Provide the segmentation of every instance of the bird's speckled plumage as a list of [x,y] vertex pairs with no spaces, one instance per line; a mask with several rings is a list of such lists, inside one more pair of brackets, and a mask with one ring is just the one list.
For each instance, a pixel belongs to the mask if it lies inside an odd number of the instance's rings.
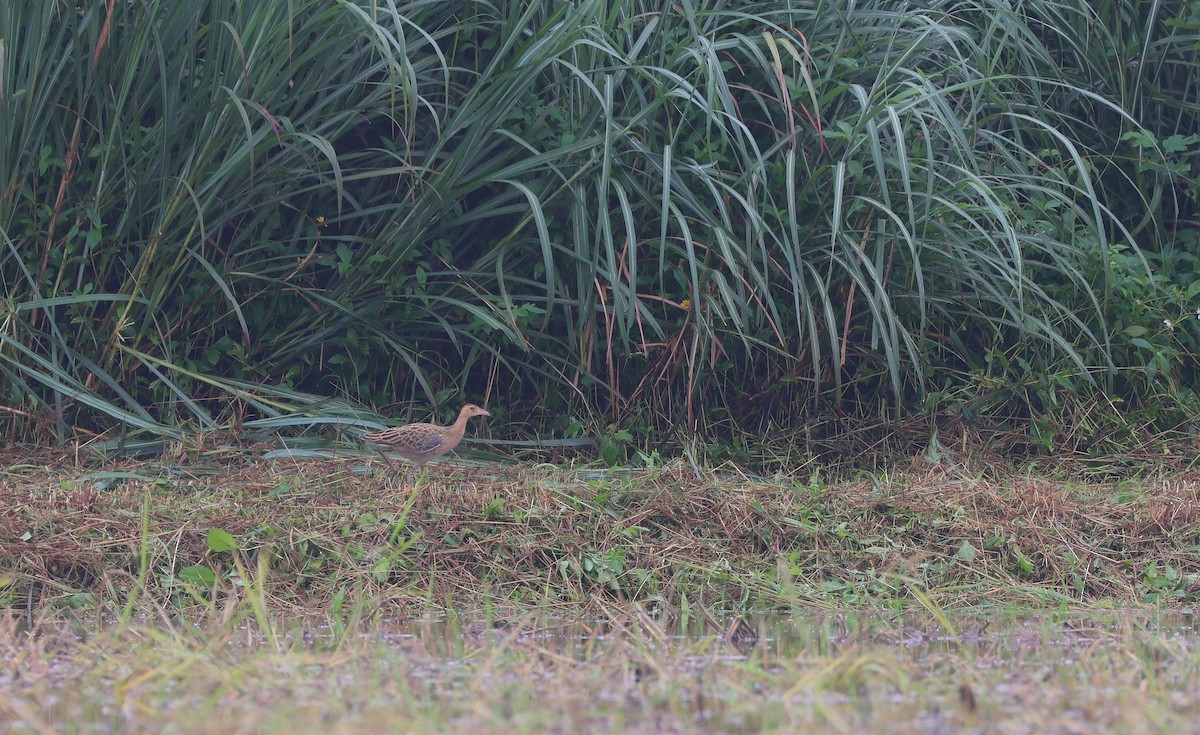
[[394,427],[378,432],[364,434],[362,438],[407,459],[418,467],[454,449],[462,440],[468,420],[474,416],[490,416],[489,412],[473,404],[467,404],[461,409],[457,419],[451,426],[441,426],[429,423],[416,423]]

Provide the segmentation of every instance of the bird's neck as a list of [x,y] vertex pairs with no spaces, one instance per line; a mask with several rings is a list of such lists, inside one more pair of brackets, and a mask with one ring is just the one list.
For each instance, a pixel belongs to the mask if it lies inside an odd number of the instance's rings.
[[460,413],[460,414],[453,424],[448,427],[448,433],[456,434],[460,436],[465,433],[465,429],[470,417],[464,413]]

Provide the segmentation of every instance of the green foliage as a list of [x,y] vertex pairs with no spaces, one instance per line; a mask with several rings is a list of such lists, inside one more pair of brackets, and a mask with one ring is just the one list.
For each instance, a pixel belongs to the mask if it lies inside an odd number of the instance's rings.
[[224,552],[235,551],[239,548],[235,538],[230,534],[223,530],[214,528],[209,531],[207,535],[207,544],[210,551],[217,553]]
[[611,465],[673,423],[707,435],[755,431],[832,397],[866,415],[924,409],[941,397],[983,393],[998,414],[1028,420],[1035,446],[1103,432],[1075,426],[1098,403],[1116,423],[1131,403],[1166,427],[1193,408],[1200,300],[1196,254],[1200,138],[1194,38],[1200,18],[1186,3],[1025,3],[1017,10],[984,2],[816,4],[599,2],[419,3],[403,7],[364,0],[92,4],[53,1],[0,6],[0,386],[18,432],[64,437],[69,426],[180,438],[185,428],[311,425],[346,412],[313,396],[336,395],[375,405],[414,400],[453,404],[467,395],[528,413],[549,432],[586,425]]
[[1146,565],[1142,580],[1142,584],[1146,590],[1144,600],[1149,603],[1187,599],[1200,584],[1200,575],[1194,574],[1182,573],[1174,566],[1170,564],[1163,564],[1161,570],[1156,562],[1151,562]]
[[198,587],[210,588],[214,586],[216,582],[216,574],[210,567],[203,565],[191,565],[180,570],[178,576],[180,582]]

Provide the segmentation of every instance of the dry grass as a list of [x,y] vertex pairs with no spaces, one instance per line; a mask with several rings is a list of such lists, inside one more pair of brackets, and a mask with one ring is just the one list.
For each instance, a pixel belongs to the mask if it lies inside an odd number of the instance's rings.
[[[34,609],[152,600],[158,605],[210,604],[224,585],[269,560],[261,581],[266,607],[283,610],[323,609],[339,593],[392,606],[441,608],[444,604],[581,606],[591,599],[746,608],[932,601],[943,608],[983,602],[1134,603],[1157,596],[1193,601],[1200,592],[1193,566],[1200,534],[1200,481],[1194,473],[1085,484],[1018,476],[1000,480],[929,467],[830,485],[815,480],[757,479],[711,471],[700,480],[683,464],[633,473],[530,466],[496,467],[433,465],[420,488],[373,468],[364,475],[362,458],[256,462],[231,453],[211,452],[182,472],[154,462],[83,468],[50,456],[9,456],[0,499],[0,601]],[[214,528],[233,534],[240,551],[214,552],[208,536]],[[216,586],[191,585],[181,571],[199,565],[215,572]]]
[[[1200,592],[1195,572],[1200,480],[1186,472],[1109,482],[1077,482],[924,468],[836,483],[709,472],[701,479],[682,465],[639,472],[434,465],[418,487],[348,458],[305,461],[255,461],[215,450],[193,458],[186,473],[156,462],[84,468],[47,455],[10,455],[0,493],[0,664],[0,720],[11,732],[474,732],[882,732],[1184,732],[1200,713],[1200,634],[1144,602],[1194,602]],[[750,619],[760,641],[732,640],[724,633],[729,616],[752,608],[775,613]],[[215,529],[229,533],[238,548],[225,551]],[[212,570],[211,585],[196,570]]]

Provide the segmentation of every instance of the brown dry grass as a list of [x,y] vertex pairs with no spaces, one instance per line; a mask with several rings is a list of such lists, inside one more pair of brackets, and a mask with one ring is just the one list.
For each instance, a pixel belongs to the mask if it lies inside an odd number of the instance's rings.
[[914,589],[941,605],[1017,600],[1132,603],[1155,595],[1194,600],[1200,591],[1194,568],[1200,529],[1200,479],[1192,472],[1113,482],[1075,482],[1020,476],[998,479],[933,466],[834,484],[711,472],[699,481],[684,464],[641,473],[537,467],[433,466],[415,498],[413,482],[362,471],[362,458],[256,461],[231,452],[210,452],[180,473],[156,462],[77,468],[70,457],[9,453],[0,492],[0,599],[34,608],[108,599],[121,602],[143,572],[148,596],[159,602],[183,600],[179,572],[195,564],[210,567],[223,579],[234,571],[233,555],[209,550],[208,531],[221,528],[236,537],[247,569],[260,552],[270,549],[271,573],[263,585],[269,600],[287,609],[321,607],[340,589],[393,605],[440,606],[451,600],[575,605],[596,595],[615,600],[689,601],[758,608],[782,604],[822,606],[913,598]]

